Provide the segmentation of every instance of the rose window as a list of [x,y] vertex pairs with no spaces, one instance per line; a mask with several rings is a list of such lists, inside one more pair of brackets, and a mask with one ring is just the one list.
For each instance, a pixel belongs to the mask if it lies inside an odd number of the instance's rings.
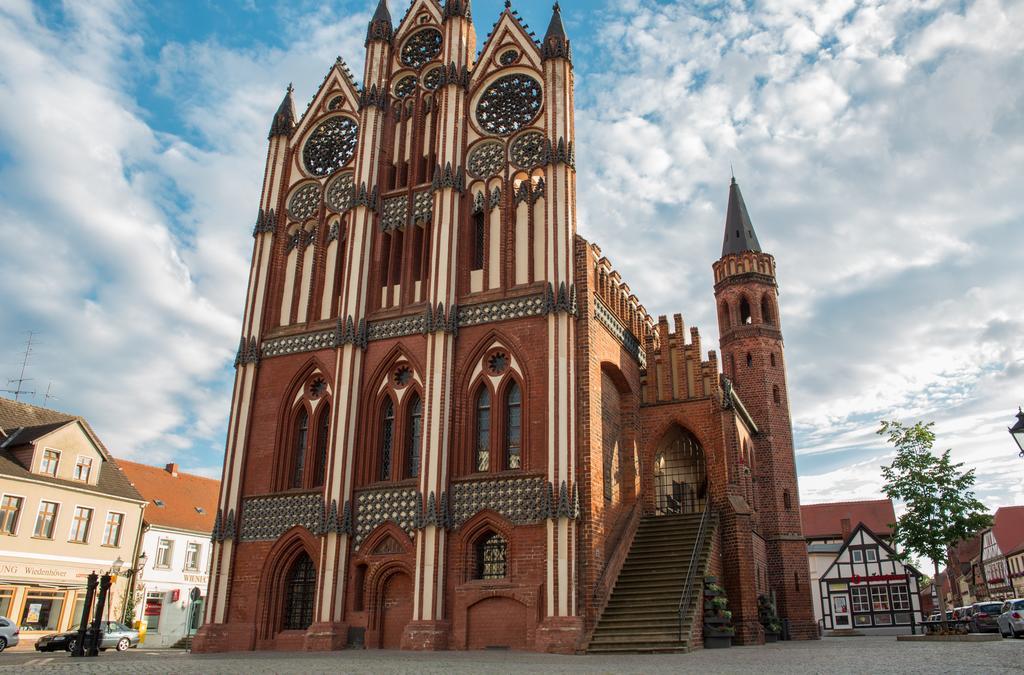
[[535,79],[524,74],[518,73],[499,78],[484,91],[477,104],[476,111],[477,120],[484,131],[497,135],[508,136],[524,128],[536,118],[540,111],[542,94],[541,86]]
[[394,91],[396,97],[401,98],[406,97],[415,92],[418,81],[417,77],[412,74],[401,79],[396,85]]
[[327,106],[327,110],[332,111],[336,110],[342,107],[345,99],[341,96],[334,96],[329,102]]
[[315,215],[319,204],[320,192],[320,186],[316,183],[310,183],[301,187],[293,193],[288,203],[288,211],[290,216],[296,220],[305,220]]
[[311,397],[315,399],[320,398],[325,393],[327,385],[324,379],[320,378],[316,378],[310,385],[309,389]]
[[337,212],[341,213],[352,207],[354,187],[353,173],[345,172],[332,179],[328,184],[326,190],[326,196],[325,200],[328,207]]
[[485,179],[500,172],[504,165],[505,155],[504,144],[499,141],[491,141],[476,146],[470,154],[467,165],[470,174],[476,178]]
[[358,135],[358,125],[355,121],[343,116],[335,116],[324,121],[314,130],[305,145],[302,155],[305,168],[314,175],[321,176],[329,174],[347,164],[352,158],[355,152]]
[[509,357],[503,352],[498,351],[492,354],[488,360],[488,369],[491,374],[498,375],[504,372],[509,367]]
[[499,62],[503,65],[507,65],[506,66],[514,64],[519,58],[519,54],[517,50],[513,49],[509,49],[501,54],[499,58]]
[[516,167],[529,170],[544,163],[545,147],[545,139],[543,134],[539,132],[528,132],[515,139],[511,145],[511,158]]
[[413,375],[411,370],[406,366],[401,366],[395,371],[394,378],[395,384],[400,387],[403,387],[407,385],[412,381]]
[[442,68],[434,68],[424,75],[422,83],[425,89],[433,91],[437,89],[440,84],[442,73]]
[[440,53],[443,39],[441,33],[435,29],[429,27],[414,34],[405,42],[400,57],[402,64],[408,67],[417,69],[437,57]]

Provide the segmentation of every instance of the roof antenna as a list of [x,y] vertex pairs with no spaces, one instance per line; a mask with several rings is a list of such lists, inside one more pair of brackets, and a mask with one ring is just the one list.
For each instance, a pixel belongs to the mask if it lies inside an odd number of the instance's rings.
[[22,388],[24,383],[33,381],[32,378],[26,378],[24,377],[27,366],[32,350],[32,344],[34,335],[34,331],[29,331],[28,334],[19,377],[8,379],[8,385],[16,385],[15,389],[9,389],[1,390],[6,393],[14,394],[14,400],[19,401],[21,395],[26,394],[34,396],[36,391],[29,391]]
[[730,165],[731,183],[735,185],[735,176],[732,162],[730,160]]
[[48,384],[46,392],[44,396],[44,407],[48,407],[48,402],[51,400],[59,400],[59,398],[51,394],[52,380]]

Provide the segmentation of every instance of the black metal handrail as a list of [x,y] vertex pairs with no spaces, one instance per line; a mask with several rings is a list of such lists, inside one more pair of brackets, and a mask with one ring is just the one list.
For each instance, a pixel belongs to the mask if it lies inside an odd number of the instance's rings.
[[697,562],[703,548],[710,511],[710,505],[705,501],[705,507],[700,522],[689,564],[683,591],[678,610],[679,620],[680,642],[685,641],[684,629],[685,613],[693,604],[693,585]]

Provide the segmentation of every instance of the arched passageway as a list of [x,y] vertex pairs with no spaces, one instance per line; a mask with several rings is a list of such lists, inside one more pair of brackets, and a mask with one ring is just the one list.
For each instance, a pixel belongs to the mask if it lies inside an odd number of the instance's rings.
[[659,446],[655,459],[656,514],[661,515],[699,513],[704,510],[707,497],[707,485],[706,464],[703,450],[695,438],[688,432],[677,425],[667,433]]

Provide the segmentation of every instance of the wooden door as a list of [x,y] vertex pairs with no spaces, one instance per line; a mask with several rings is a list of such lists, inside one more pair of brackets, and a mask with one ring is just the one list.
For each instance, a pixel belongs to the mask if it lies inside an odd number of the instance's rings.
[[400,649],[402,637],[405,627],[412,619],[412,595],[413,591],[411,581],[407,574],[399,572],[389,577],[385,583],[380,602],[381,622],[380,648],[385,649]]

